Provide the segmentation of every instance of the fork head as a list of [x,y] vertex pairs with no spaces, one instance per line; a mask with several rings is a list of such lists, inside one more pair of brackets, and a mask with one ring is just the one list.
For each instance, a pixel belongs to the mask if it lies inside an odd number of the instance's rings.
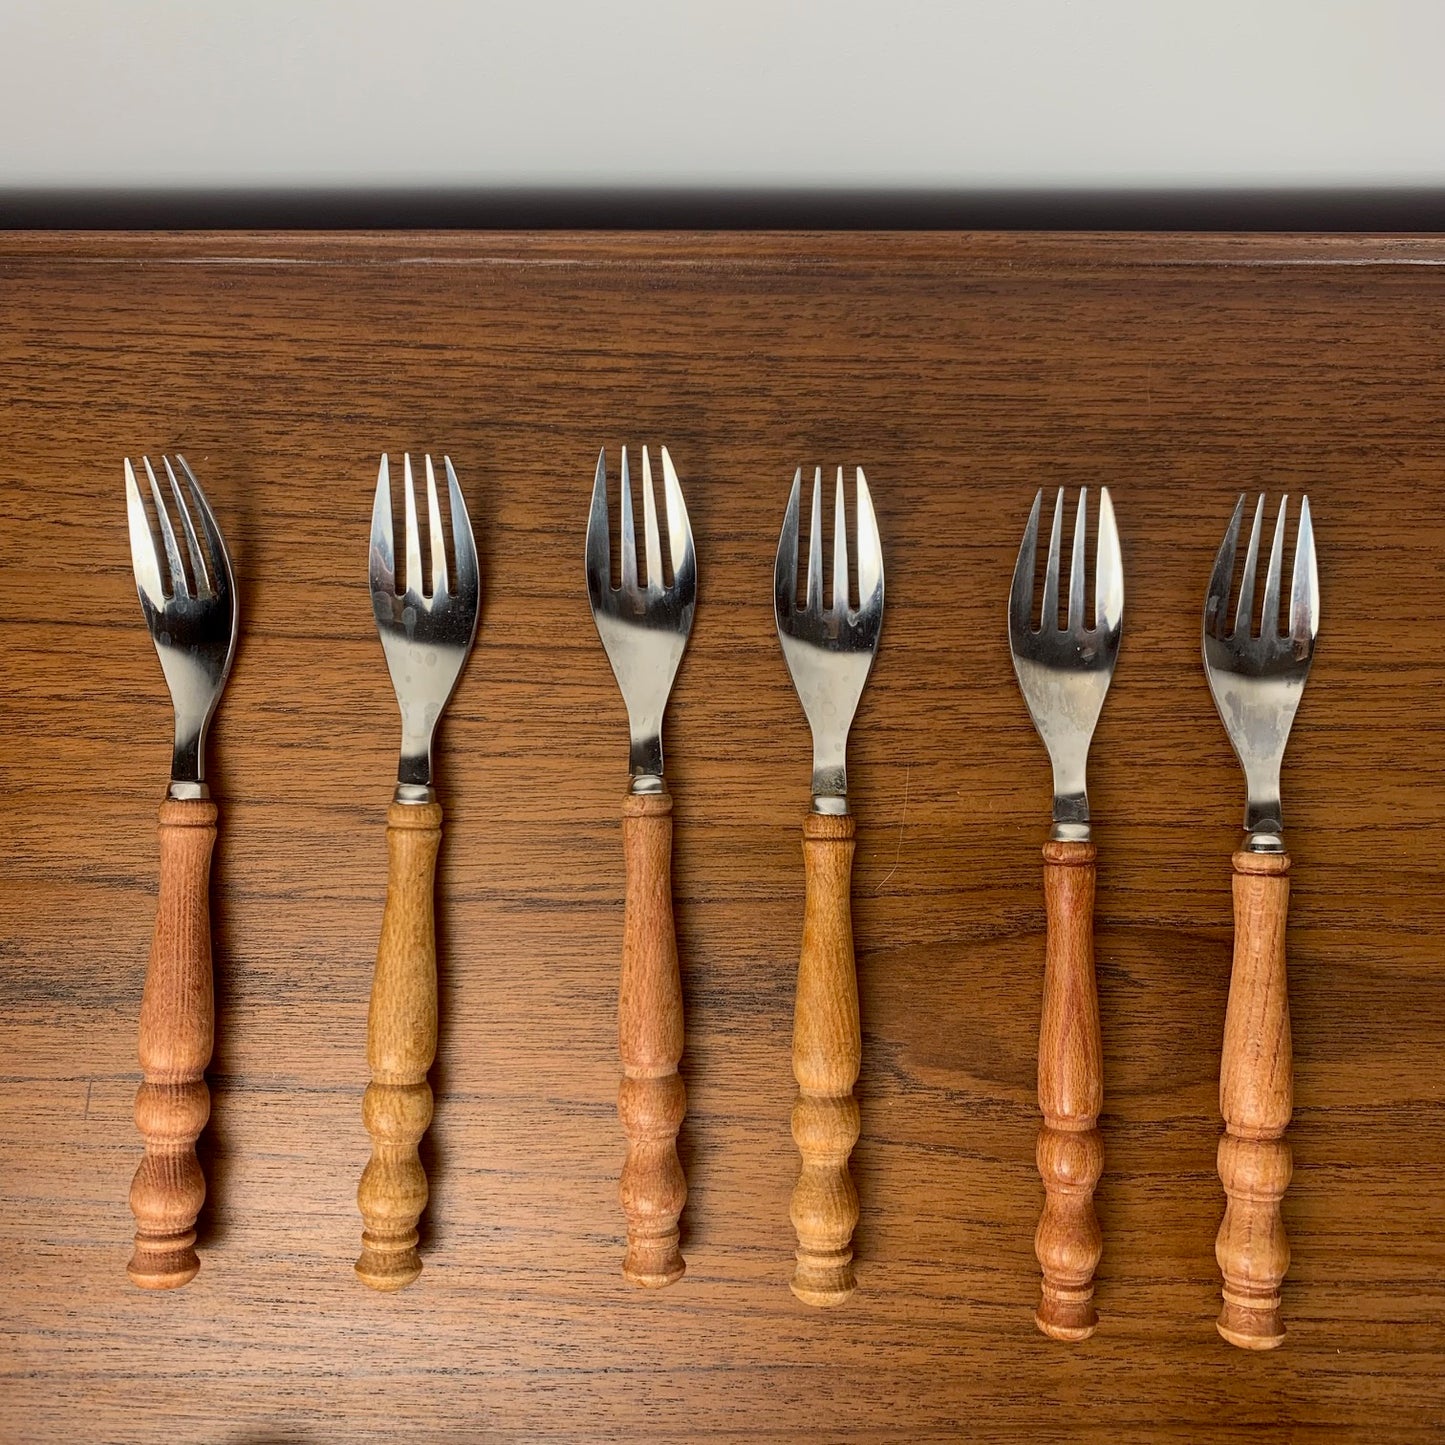
[[817,813],[847,813],[846,747],[848,734],[877,649],[883,612],[884,578],[882,552],[874,507],[862,467],[856,470],[858,608],[850,607],[848,550],[843,469],[837,470],[831,604],[825,607],[823,597],[822,468],[815,468],[810,524],[805,603],[798,606],[799,529],[802,468],[797,470],[786,510],[775,561],[775,620],[786,663],[812,732],[814,750],[812,784],[813,808]]
[[661,448],[671,581],[664,578],[660,532],[648,447],[642,447],[645,581],[639,580],[627,447],[622,450],[620,500],[620,586],[612,582],[605,448],[599,453],[586,537],[586,574],[592,615],[623,697],[629,715],[631,791],[639,794],[664,792],[661,732],[666,703],[693,623],[697,583],[694,544],[681,486],[667,448]]
[[1054,776],[1053,837],[1056,841],[1086,841],[1091,837],[1085,769],[1090,743],[1116,665],[1122,625],[1124,582],[1118,534],[1109,490],[1101,488],[1095,566],[1095,604],[1092,625],[1085,616],[1087,488],[1081,489],[1076,515],[1064,625],[1059,625],[1060,573],[1064,489],[1057,492],[1044,579],[1039,628],[1032,622],[1038,534],[1043,492],[1036,495],[1015,567],[1009,606],[1009,640],[1014,667],[1033,722],[1049,753]]
[[176,463],[185,482],[184,488],[167,456],[162,460],[190,566],[188,574],[166,499],[147,456],[142,461],[163,545],[162,561],[130,459],[124,461],[130,543],[134,575],[147,626],[156,648],[173,701],[175,729],[170,795],[179,799],[208,797],[204,769],[204,737],[229,671],[237,637],[237,605],[231,563],[210,506],[185,459],[178,454]]
[[424,580],[417,503],[409,454],[404,454],[404,571],[400,593],[397,587],[388,455],[382,455],[374,502],[369,555],[369,581],[375,619],[403,719],[396,802],[431,802],[431,747],[436,724],[455,687],[473,642],[479,613],[479,567],[472,529],[452,462],[444,456],[455,567],[450,570],[431,455],[425,456],[425,465],[431,582],[429,591]]
[[1203,661],[1211,693],[1247,779],[1246,849],[1258,852],[1283,851],[1280,764],[1312,660],[1319,619],[1319,588],[1311,516],[1307,497],[1301,501],[1286,628],[1280,628],[1281,587],[1288,498],[1282,498],[1273,535],[1261,610],[1255,611],[1257,568],[1266,501],[1259,495],[1232,619],[1230,605],[1238,540],[1246,499],[1240,496],[1217,556],[1206,597],[1203,621]]

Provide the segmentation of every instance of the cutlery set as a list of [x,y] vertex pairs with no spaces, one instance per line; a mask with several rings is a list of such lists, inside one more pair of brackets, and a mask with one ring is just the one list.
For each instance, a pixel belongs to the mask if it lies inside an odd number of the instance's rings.
[[[1240,1347],[1265,1350],[1281,1344],[1280,1287],[1290,1259],[1279,1208],[1291,1174],[1292,1063],[1284,951],[1289,885],[1280,800],[1280,762],[1313,656],[1320,608],[1309,501],[1302,501],[1285,618],[1281,617],[1287,501],[1279,506],[1261,599],[1255,596],[1266,499],[1260,496],[1237,584],[1234,578],[1245,499],[1235,507],[1209,582],[1202,626],[1204,673],[1246,779],[1245,845],[1233,855],[1234,953],[1221,1064],[1218,1169],[1227,1202],[1215,1249],[1224,1282],[1219,1334]],[[1039,588],[1040,492],[1032,505],[1009,593],[1008,643],[1022,695],[1053,767],[1052,828],[1043,849],[1046,944],[1038,1064],[1038,1168],[1046,1194],[1034,1244],[1042,1275],[1038,1328],[1057,1339],[1082,1340],[1095,1331],[1094,1276],[1103,1248],[1092,1196],[1103,1171],[1101,1036],[1094,968],[1095,855],[1086,782],[1087,753],[1118,659],[1124,612],[1123,562],[1110,492],[1101,489],[1090,587],[1087,492],[1079,494],[1065,591],[1062,568],[1065,492],[1058,491]],[[137,1227],[129,1277],[145,1289],[182,1286],[198,1273],[195,1225],[206,1187],[194,1146],[207,1121],[214,1017],[208,889],[218,812],[205,783],[205,735],[228,674],[238,632],[235,583],[220,528],[189,465],[163,457],[166,488],[144,458],[145,488],[124,462],[131,555],[141,606],[175,706],[172,776],[159,817],[160,888],[140,1018],[141,1082],[134,1112],[146,1148],[129,1196]],[[431,1121],[437,1026],[435,871],[443,818],[432,787],[432,736],[468,658],[479,620],[478,551],[455,470],[444,457],[446,518],[431,456],[424,457],[428,579],[411,457],[403,458],[403,569],[398,580],[389,463],[383,455],[373,508],[368,569],[373,611],[403,723],[396,786],[387,816],[388,882],[366,1029],[369,1070],[362,1111],[373,1149],[357,1190],[364,1231],[356,1274],[375,1290],[396,1290],[419,1276],[418,1224],[429,1190],[417,1149]],[[798,1242],[791,1290],[805,1304],[838,1306],[855,1290],[852,1243],[860,1206],[848,1165],[861,1125],[854,1093],[862,1051],[851,911],[855,822],[847,803],[846,741],[880,641],[884,595],[882,548],[867,478],[858,468],[851,549],[843,468],[836,474],[830,598],[824,595],[823,472],[815,470],[803,575],[801,468],[787,502],[775,560],[774,611],[781,651],[813,737],[811,805],[803,820],[805,904],[795,998],[792,1132],[802,1161],[790,1211]],[[697,563],[683,490],[667,448],[660,449],[664,506],[658,510],[649,448],[642,448],[643,570],[639,570],[628,451],[621,452],[618,553],[613,554],[605,451],[597,463],[585,544],[587,597],[628,716],[631,782],[622,802],[625,902],[619,995],[620,1119],[627,1146],[619,1187],[628,1233],[623,1275],[640,1286],[667,1286],[685,1273],[678,1228],[688,1189],[676,1142],[685,1111],[683,1010],[671,892],[672,802],[663,771],[662,720],[696,612]]]

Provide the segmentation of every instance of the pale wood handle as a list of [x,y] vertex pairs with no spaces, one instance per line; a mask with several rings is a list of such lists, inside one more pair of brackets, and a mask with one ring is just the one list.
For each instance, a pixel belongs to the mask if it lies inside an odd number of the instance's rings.
[[686,1267],[679,1248],[679,1220],[688,1189],[675,1144],[686,1105],[685,1089],[677,1068],[684,1046],[683,1008],[671,893],[672,799],[663,795],[628,795],[623,806],[623,839],[627,878],[619,1004],[619,1038],[623,1075],[617,1101],[628,1146],[619,1188],[627,1223],[628,1245],[622,1273],[633,1283],[656,1288],[680,1279]]
[[1286,1334],[1280,1316],[1280,1287],[1289,1264],[1289,1247],[1281,1219],[1281,1202],[1292,1175],[1292,1153],[1283,1136],[1292,1112],[1292,1049],[1286,978],[1285,941],[1289,892],[1288,855],[1237,852],[1233,855],[1234,949],[1220,1076],[1220,1105],[1226,1128],[1218,1148],[1218,1171],[1228,1199],[1216,1243],[1216,1255],[1223,1277],[1223,1304],[1216,1328],[1226,1340],[1243,1348],[1262,1350],[1279,1346]]
[[791,1218],[799,1240],[791,1291],[806,1304],[828,1307],[843,1303],[856,1288],[851,1240],[859,1217],[859,1200],[847,1163],[860,1131],[859,1107],[852,1093],[862,1063],[859,1009],[851,915],[851,869],[854,852],[854,819],[850,816],[808,814],[803,827],[806,886],[805,914],[795,1002],[793,1068],[800,1092],[792,1113],[792,1132],[802,1157],[802,1169],[791,1200]]
[[1049,841],[1043,849],[1047,947],[1038,1065],[1038,1097],[1043,1118],[1035,1158],[1047,1194],[1034,1245],[1044,1279],[1035,1321],[1044,1333],[1062,1340],[1083,1340],[1093,1333],[1098,1319],[1093,1302],[1095,1272],[1102,1253],[1102,1238],[1092,1199],[1103,1168],[1103,1145],[1097,1122],[1102,1103],[1102,1055],[1094,960],[1093,919],[1095,888],[1095,847],[1090,843]]
[[417,1224],[428,1199],[428,1186],[417,1148],[432,1118],[433,1098],[427,1075],[435,1057],[437,1036],[437,989],[434,908],[435,867],[441,836],[442,810],[438,804],[392,804],[388,809],[387,832],[389,863],[388,888],[371,994],[368,1022],[368,1060],[372,1076],[363,1101],[363,1117],[372,1141],[372,1154],[359,1183],[358,1202],[363,1221],[362,1250],[354,1268],[363,1281],[377,1290],[399,1290],[421,1273]]
[[135,1102],[135,1119],[146,1149],[131,1186],[130,1204],[137,1226],[128,1274],[134,1284],[152,1290],[186,1285],[198,1272],[195,1223],[207,1189],[194,1146],[209,1117],[210,1097],[203,1075],[213,1050],[214,1006],[209,901],[210,864],[216,833],[217,806],[209,800],[165,800],[159,812],[160,880],[152,947],[144,987],[139,1030],[139,1056],[143,1077]]

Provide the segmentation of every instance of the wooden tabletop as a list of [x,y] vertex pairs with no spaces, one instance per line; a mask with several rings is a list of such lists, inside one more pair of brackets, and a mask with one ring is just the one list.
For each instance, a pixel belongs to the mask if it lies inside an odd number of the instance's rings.
[[[1338,1427],[1376,1441],[1437,1437],[1445,1418],[1445,905],[1441,615],[1445,593],[1445,241],[1435,238],[935,235],[11,235],[0,248],[0,1435],[5,1441],[786,1440],[1227,1437],[1263,1425],[1302,1440]],[[1230,856],[1240,837],[1244,785],[1200,671],[1198,624],[1213,553],[1240,490],[1310,493],[1323,596],[1319,650],[1284,769],[1296,1093],[1283,1348],[1252,1357],[1218,1338],[1218,1066],[1231,953]],[[1070,1347],[1037,1332],[1035,1065],[1044,955],[1040,849],[1049,825],[1049,771],[1008,662],[1004,599],[1034,490],[1110,485],[1128,575],[1124,646],[1092,751],[1105,1090],[1098,1334]],[[367,997],[381,911],[398,720],[364,585],[368,521],[380,452],[449,453],[465,487],[485,574],[478,642],[439,737],[441,1024],[421,1279],[380,1296],[356,1282]],[[129,570],[121,457],[183,451],[206,487],[232,551],[242,603],[240,645],[209,748],[221,829],[213,873],[218,1011],[198,1279],[158,1295],[127,1283],[138,1004],[156,903],[156,816],[169,766],[170,708]],[[859,831],[853,891],[863,1022],[857,1295],[831,1313],[792,1298],[791,1008],[803,901],[800,824],[808,800],[809,736],[773,632],[771,559],[795,467],[865,466],[887,555],[884,639],[851,739],[850,791]],[[666,443],[683,478],[698,550],[699,607],[664,735],[675,808],[675,902],[687,1009],[685,1279],[650,1293],[622,1281],[616,989],[622,918],[626,715],[587,610],[581,549],[597,449]]]

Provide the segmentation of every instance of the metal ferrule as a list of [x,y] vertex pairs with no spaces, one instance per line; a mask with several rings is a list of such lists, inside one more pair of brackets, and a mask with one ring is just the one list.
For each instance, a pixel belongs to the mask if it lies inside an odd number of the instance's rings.
[[174,800],[205,800],[210,796],[207,784],[203,781],[171,780],[167,792],[167,797]]
[[834,816],[843,816],[848,814],[849,810],[846,796],[831,794],[820,795],[815,793],[812,797],[812,812],[816,814]]
[[1050,831],[1050,840],[1057,842],[1077,842],[1084,843],[1092,841],[1091,826],[1087,820],[1082,822],[1055,821]]
[[434,803],[436,799],[435,791],[429,784],[398,781],[393,796],[393,802],[410,805],[422,805]]
[[643,772],[633,774],[629,790],[632,795],[645,796],[665,795],[667,789],[661,773]]

